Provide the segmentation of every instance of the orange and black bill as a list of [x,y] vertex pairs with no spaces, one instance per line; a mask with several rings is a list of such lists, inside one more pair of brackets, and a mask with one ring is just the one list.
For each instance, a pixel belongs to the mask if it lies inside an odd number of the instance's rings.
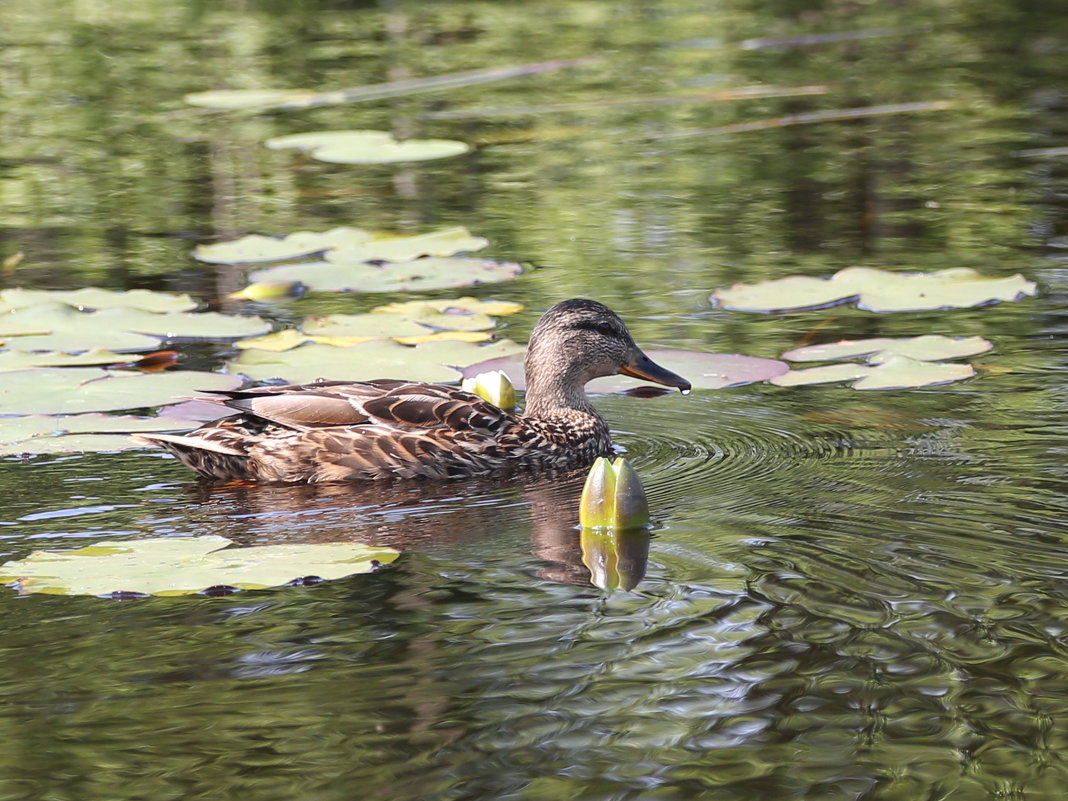
[[681,392],[688,392],[691,388],[690,382],[678,375],[655,363],[641,351],[634,351],[628,363],[619,368],[620,373],[629,376],[654,382],[666,386],[679,388]]

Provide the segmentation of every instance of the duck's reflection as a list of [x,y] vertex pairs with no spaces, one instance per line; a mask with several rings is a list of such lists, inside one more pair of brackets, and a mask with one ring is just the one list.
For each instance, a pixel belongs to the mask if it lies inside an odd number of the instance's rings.
[[484,547],[529,528],[532,554],[548,564],[536,572],[543,579],[576,585],[628,590],[637,585],[645,573],[649,542],[647,531],[596,533],[579,529],[579,503],[586,469],[507,479],[454,482],[371,482],[303,485],[195,484],[189,488],[212,531],[245,545],[353,541],[405,551],[432,551],[459,546]]

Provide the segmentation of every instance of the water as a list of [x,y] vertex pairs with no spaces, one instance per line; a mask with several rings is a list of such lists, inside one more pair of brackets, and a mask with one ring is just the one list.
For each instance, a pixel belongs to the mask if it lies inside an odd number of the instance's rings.
[[[0,258],[27,253],[3,285],[144,287],[188,291],[209,302],[244,283],[240,270],[199,266],[187,256],[194,242],[254,231],[277,233],[347,224],[410,231],[457,223],[491,239],[493,255],[532,267],[521,281],[473,291],[526,303],[504,333],[523,340],[542,309],[567,296],[594,296],[620,310],[643,347],[686,347],[772,357],[808,338],[979,334],[996,342],[972,381],[904,393],[759,386],[642,399],[614,395],[596,400],[647,486],[657,531],[651,543],[630,543],[624,555],[637,588],[609,593],[590,586],[574,521],[581,475],[439,485],[229,488],[199,485],[174,461],[149,451],[0,461],[0,549],[5,557],[111,538],[219,533],[245,544],[355,540],[391,545],[406,553],[390,570],[323,585],[232,596],[132,601],[0,595],[0,687],[9,700],[0,713],[0,799],[562,799],[908,799],[1058,799],[1067,779],[1065,455],[1065,157],[1042,149],[1064,147],[1066,12],[1001,0],[897,4],[618,2],[366,4],[33,3],[9,0],[0,11]],[[1021,271],[1042,285],[1040,298],[986,309],[880,316],[842,308],[784,317],[712,310],[706,295],[720,285],[794,273],[823,274],[854,263],[922,270],[969,265],[994,276]],[[593,54],[602,60],[588,67],[443,93],[229,121],[183,109],[181,94],[222,85],[329,88]],[[394,168],[334,168],[259,147],[268,136],[348,125],[459,138],[481,145],[473,157]],[[712,103],[595,105],[597,101],[750,86],[824,87],[821,94]],[[312,313],[362,311],[396,297],[316,296],[262,310],[283,323]],[[952,109],[783,126],[786,116],[909,102],[952,102]],[[190,363],[213,368],[228,351],[217,345],[191,351]],[[726,133],[724,129],[774,119],[779,127]],[[507,110],[568,103],[572,108],[524,113]]]

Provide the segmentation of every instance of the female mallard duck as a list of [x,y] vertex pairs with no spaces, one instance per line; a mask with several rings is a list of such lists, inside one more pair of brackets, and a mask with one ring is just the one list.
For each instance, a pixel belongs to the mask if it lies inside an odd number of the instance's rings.
[[207,424],[186,435],[136,434],[136,440],[166,448],[197,473],[209,478],[309,483],[392,478],[459,478],[491,475],[514,468],[575,467],[610,451],[609,428],[585,395],[584,385],[593,378],[621,373],[688,391],[690,382],[652,362],[636,345],[622,320],[602,303],[575,298],[558,304],[546,311],[532,332],[526,359],[526,407],[523,416],[512,415],[470,393],[449,386],[397,380],[323,381],[303,385],[267,386],[215,393],[223,404],[241,412]]

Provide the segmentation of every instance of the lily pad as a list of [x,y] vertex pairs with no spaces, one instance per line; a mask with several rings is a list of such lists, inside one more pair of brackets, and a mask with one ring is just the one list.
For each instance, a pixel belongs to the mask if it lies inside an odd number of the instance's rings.
[[859,308],[877,312],[916,311],[971,307],[1002,301],[1012,301],[1037,294],[1037,285],[1018,274],[1005,278],[984,278],[971,268],[958,268],[929,273],[900,273],[861,267],[842,269],[829,278],[795,276],[748,285],[737,284],[728,289],[716,290],[710,298],[713,304],[732,310],[763,312],[798,311],[826,307],[856,300]]
[[119,292],[92,287],[87,287],[76,290],[34,290],[14,288],[0,292],[0,311],[39,305],[61,303],[84,309],[130,308],[150,312],[178,312],[192,310],[197,304],[189,295],[157,292],[139,289]]
[[782,358],[792,361],[810,361],[833,360],[869,355],[868,364],[880,364],[896,354],[920,361],[933,361],[962,358],[991,350],[994,344],[981,337],[954,338],[938,335],[925,335],[912,338],[875,338],[807,346],[794,349],[783,354]]
[[49,415],[36,415],[0,418],[0,455],[45,454],[72,452],[123,450],[142,447],[125,435],[133,432],[189,430],[198,426],[200,421],[168,418],[107,415],[94,413],[60,417]]
[[0,351],[0,372],[50,366],[61,367],[111,365],[130,361],[130,355],[97,348],[77,354],[73,354],[57,351],[36,352],[15,350]]
[[335,131],[313,132],[279,137],[267,140],[266,145],[272,149],[295,148],[306,151],[317,160],[334,163],[357,164],[382,164],[428,160],[455,156],[468,152],[471,148],[466,143],[454,140],[436,139],[412,139],[397,141],[389,132],[370,130]]
[[[170,312],[157,314],[129,308],[111,308],[93,312],[85,312],[63,304],[45,304],[18,309],[0,317],[0,336],[12,336],[5,346],[12,350],[35,351],[39,350],[76,352],[96,348],[108,348],[119,351],[137,351],[157,348],[161,338],[209,339],[226,339],[250,336],[269,330],[269,324],[261,318],[230,316],[212,312],[207,313]],[[30,329],[49,332],[42,334],[17,334],[20,329],[24,331]]]
[[312,291],[348,291],[369,293],[419,291],[463,287],[511,280],[522,272],[519,264],[473,258],[431,257],[405,262],[381,264],[316,262],[272,266],[255,272],[250,277],[254,282],[296,280]]
[[489,244],[488,239],[472,236],[464,227],[454,227],[418,235],[402,236],[381,236],[358,243],[351,244],[331,250],[324,255],[324,260],[332,263],[343,264],[378,261],[393,262],[404,262],[427,256],[450,256],[482,249]]
[[63,414],[143,408],[161,405],[204,390],[232,390],[241,383],[237,377],[218,373],[183,371],[156,373],[119,373],[91,367],[53,368],[48,367],[6,372],[0,382],[0,415]]
[[[787,372],[790,368],[782,361],[731,354],[717,354],[693,351],[649,350],[645,353],[655,362],[689,380],[694,389],[718,389],[762,381]],[[502,370],[518,389],[525,389],[525,378],[522,354],[499,359],[488,360],[469,366],[461,371],[463,378],[471,378],[479,373],[494,370]],[[631,391],[650,382],[621,375],[594,379],[586,385],[587,391],[593,393],[615,393]]]
[[457,381],[456,367],[463,367],[485,359],[511,355],[522,351],[522,347],[507,339],[484,346],[465,342],[431,342],[410,347],[390,340],[373,340],[345,348],[319,344],[306,345],[281,353],[247,349],[239,357],[227,362],[229,372],[238,372],[257,380],[277,378],[296,383],[306,383],[322,378],[345,380],[368,380],[380,378],[392,378],[436,382]]
[[156,595],[188,595],[218,586],[259,589],[283,585],[301,577],[314,576],[324,579],[337,579],[374,570],[380,565],[394,561],[399,554],[393,549],[350,543],[299,544],[236,548],[226,537],[210,536],[159,538],[125,541],[104,541],[68,551],[36,551],[26,558],[0,565],[0,581],[12,582],[19,593],[108,596],[116,593]]
[[208,263],[245,264],[291,260],[323,253],[336,248],[349,248],[373,238],[374,233],[351,227],[339,227],[323,232],[300,231],[283,237],[273,237],[258,235],[250,235],[233,240],[197,246],[193,252],[194,258]]
[[454,314],[459,311],[464,312],[500,316],[513,314],[523,310],[523,305],[515,302],[492,300],[482,300],[471,297],[463,297],[454,299],[434,300],[419,300],[386,304],[372,309],[373,313],[399,313],[403,314],[418,313],[424,310],[429,309],[445,314]]
[[780,386],[793,386],[854,380],[853,388],[860,390],[911,388],[951,382],[974,376],[974,369],[971,365],[921,361],[898,355],[888,357],[884,363],[876,365],[854,364],[839,364],[792,371],[770,379],[770,383]]
[[320,93],[309,90],[275,89],[247,89],[245,90],[215,90],[186,94],[183,99],[189,105],[218,110],[233,110],[254,109],[259,107],[291,102],[300,103],[315,97]]

